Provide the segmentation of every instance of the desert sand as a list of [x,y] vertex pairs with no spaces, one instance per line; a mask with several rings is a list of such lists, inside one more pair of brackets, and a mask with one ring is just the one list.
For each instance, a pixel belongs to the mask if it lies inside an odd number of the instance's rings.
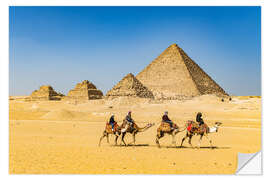
[[[237,153],[255,153],[261,149],[261,98],[248,96],[244,97],[232,97],[232,102],[227,99],[223,103],[220,98],[210,95],[205,95],[186,100],[171,100],[157,101],[148,99],[120,97],[115,99],[108,99],[88,100],[80,103],[71,101],[24,101],[24,97],[10,97],[9,105],[10,111],[10,140],[9,169],[11,174],[132,174],[234,174],[237,167]],[[166,136],[160,140],[161,148],[157,147],[155,143],[156,131],[161,121],[161,116],[165,110],[169,110],[169,117],[181,127],[188,120],[195,120],[195,116],[198,111],[202,112],[206,123],[211,127],[216,121],[223,122],[218,132],[209,135],[215,148],[211,149],[207,139],[203,139],[200,149],[192,149],[186,141],[183,148],[179,147],[185,132],[177,133],[177,147],[171,146],[171,136]],[[141,127],[150,122],[156,124],[147,131],[136,135],[136,146],[114,146],[114,137],[111,135],[109,145],[104,138],[100,147],[98,147],[99,139],[111,114],[115,114],[116,120],[120,125],[128,110],[132,110],[132,115],[137,124]],[[192,141],[193,145],[197,145],[199,136],[195,136]],[[126,142],[132,142],[131,136],[129,133],[126,137]]]

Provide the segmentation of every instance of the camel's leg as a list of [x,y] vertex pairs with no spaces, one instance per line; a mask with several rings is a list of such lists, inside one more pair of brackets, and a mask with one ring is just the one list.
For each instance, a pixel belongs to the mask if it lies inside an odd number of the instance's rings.
[[160,149],[159,139],[161,139],[164,135],[164,133],[160,131],[160,133],[159,131],[156,137],[156,143]]
[[115,133],[116,138],[115,139],[115,145],[117,145],[117,141],[119,136],[116,134]]
[[188,136],[188,134],[185,134],[187,135],[183,138],[182,139],[181,146],[179,147],[182,147],[183,143]]
[[192,136],[194,135],[189,135],[188,138],[189,136],[189,141],[188,141],[191,147],[193,148],[192,143],[191,144]]
[[125,144],[124,138],[126,134],[126,132],[123,132],[122,135],[122,141],[126,147],[126,142]]
[[105,131],[104,131],[102,136],[101,137],[99,143],[99,147],[101,144],[101,142],[103,138],[107,136],[107,132]]
[[202,140],[203,134],[201,134],[200,137],[197,147],[200,148],[200,145]]
[[205,134],[205,136],[209,141],[211,148],[213,148],[212,144],[212,140],[208,137],[209,136]]
[[172,134],[172,145],[175,146],[176,146],[175,135],[174,131]]
[[108,144],[109,142],[109,136],[108,132],[106,136],[107,142]]
[[135,145],[135,141],[136,141],[135,137],[136,133],[133,133],[133,145]]

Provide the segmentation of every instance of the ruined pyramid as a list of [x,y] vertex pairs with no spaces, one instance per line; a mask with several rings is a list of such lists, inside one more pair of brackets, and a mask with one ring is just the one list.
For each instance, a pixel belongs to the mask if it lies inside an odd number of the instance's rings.
[[101,99],[103,95],[102,91],[98,90],[95,85],[87,80],[85,80],[82,82],[77,84],[74,89],[70,90],[68,93],[68,94],[65,99],[83,100],[97,99]]
[[107,92],[106,96],[109,97],[115,97],[126,96],[133,97],[148,98],[152,98],[154,97],[151,91],[148,90],[133,74],[129,73],[117,84],[110,90]]
[[38,90],[33,91],[30,96],[30,100],[60,100],[64,95],[60,93],[55,92],[55,90],[49,85],[44,85],[39,87],[41,88]]
[[208,75],[176,44],[172,44],[159,56],[154,60],[144,69],[135,77],[144,84],[149,90],[153,92],[155,99],[184,99],[196,96],[207,94],[214,94],[220,96],[228,96],[228,94]]

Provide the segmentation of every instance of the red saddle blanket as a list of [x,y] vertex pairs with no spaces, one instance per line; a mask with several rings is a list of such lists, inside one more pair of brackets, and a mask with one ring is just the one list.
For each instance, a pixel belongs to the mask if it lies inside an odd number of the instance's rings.
[[197,126],[191,123],[189,123],[187,129],[188,131],[192,131],[197,130],[206,131],[208,126],[206,124],[200,125],[202,126]]
[[192,127],[192,124],[190,123],[187,128],[188,131],[191,131]]

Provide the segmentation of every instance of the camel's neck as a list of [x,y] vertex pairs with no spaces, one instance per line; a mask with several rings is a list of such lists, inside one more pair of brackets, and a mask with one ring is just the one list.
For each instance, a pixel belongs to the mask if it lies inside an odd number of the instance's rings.
[[141,132],[143,132],[150,128],[152,126],[147,125],[146,126],[141,128],[139,127],[138,131]]
[[209,133],[218,132],[218,130],[219,126],[215,125],[215,126],[209,128]]

